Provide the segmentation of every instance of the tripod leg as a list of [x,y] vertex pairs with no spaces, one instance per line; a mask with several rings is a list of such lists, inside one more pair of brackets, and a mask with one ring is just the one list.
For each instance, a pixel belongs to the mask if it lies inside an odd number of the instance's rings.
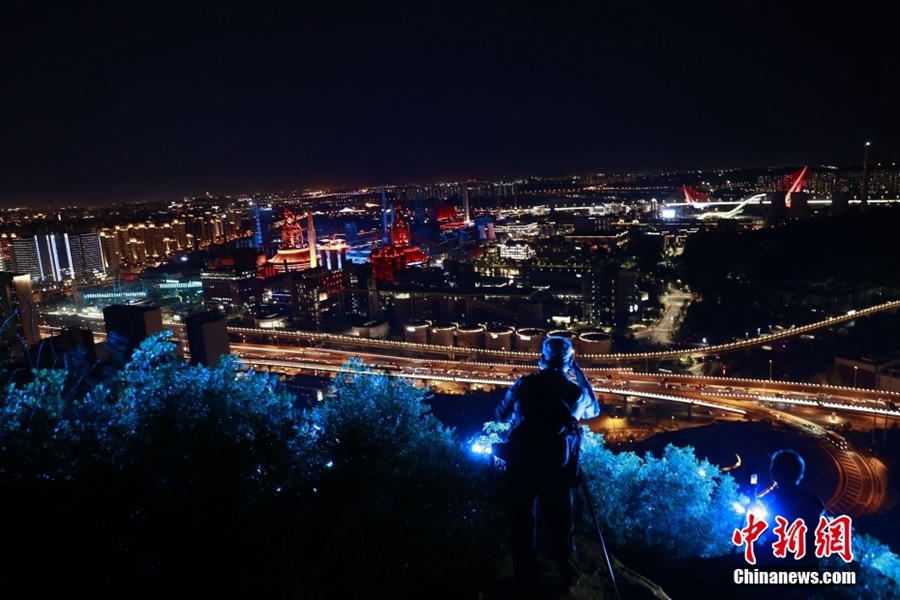
[[588,489],[586,480],[582,478],[581,485],[582,494],[588,507],[589,512],[594,524],[599,542],[601,547],[606,564],[607,570],[613,585],[614,590],[617,600],[621,600],[617,587],[611,562],[594,508],[592,498]]

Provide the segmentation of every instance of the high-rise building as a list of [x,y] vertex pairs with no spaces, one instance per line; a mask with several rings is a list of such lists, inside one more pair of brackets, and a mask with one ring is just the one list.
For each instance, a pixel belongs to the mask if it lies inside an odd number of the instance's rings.
[[45,278],[45,274],[49,274],[49,268],[45,268],[45,263],[49,263],[49,256],[42,256],[41,251],[41,247],[38,243],[38,236],[15,238],[12,243],[12,259],[14,270],[29,274],[33,281],[43,281]]
[[9,271],[14,270],[12,254],[12,241],[5,233],[0,238],[0,271]]
[[212,310],[221,310],[228,314],[243,310],[262,301],[262,280],[257,277],[257,269],[255,265],[251,266],[234,265],[236,266],[216,269],[208,269],[201,272],[201,277],[205,307]]
[[623,329],[639,321],[641,317],[641,296],[637,286],[637,272],[603,260],[593,260],[591,266],[590,279],[584,290],[585,298],[585,320],[597,326],[610,326],[616,329]]
[[116,334],[125,341],[125,351],[128,356],[137,348],[144,339],[163,330],[162,312],[159,307],[140,305],[110,305],[103,309],[104,320],[108,338],[107,347],[117,351],[115,340],[110,339]]
[[14,239],[12,245],[12,257],[16,270],[30,275],[34,282],[60,282],[68,280],[79,280],[90,279],[104,275],[106,271],[99,235],[95,232],[89,233],[58,233],[42,234]]
[[94,232],[79,234],[67,234],[70,250],[73,279],[77,280],[88,279],[103,275],[106,271],[102,248],[98,234]]
[[222,355],[230,355],[230,346],[225,317],[220,311],[205,311],[189,316],[185,321],[185,325],[190,355],[190,361],[192,365],[205,365],[211,367],[217,367]]
[[340,292],[345,287],[344,274],[339,271],[328,271],[324,266],[311,269],[290,273],[288,281],[292,310],[292,317],[295,324],[318,329],[327,321],[336,318],[340,307]]
[[104,260],[104,265],[107,271],[116,272],[120,270],[122,265],[122,247],[119,241],[119,236],[117,231],[111,230],[104,230],[100,232],[100,243]]

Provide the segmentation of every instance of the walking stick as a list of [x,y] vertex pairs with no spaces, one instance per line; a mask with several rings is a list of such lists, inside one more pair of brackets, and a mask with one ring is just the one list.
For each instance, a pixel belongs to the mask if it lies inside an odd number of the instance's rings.
[[591,496],[585,479],[581,480],[581,489],[595,527],[602,551],[605,559],[607,570],[613,585],[615,595],[617,600],[621,600],[617,587],[611,561],[605,543],[601,529],[594,508]]

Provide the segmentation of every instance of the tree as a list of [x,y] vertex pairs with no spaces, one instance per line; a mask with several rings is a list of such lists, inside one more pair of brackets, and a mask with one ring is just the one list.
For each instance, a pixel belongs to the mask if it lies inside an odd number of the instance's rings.
[[603,507],[598,516],[613,545],[634,552],[651,552],[664,559],[687,557],[708,557],[731,552],[731,535],[734,529],[742,525],[742,517],[732,506],[741,502],[737,487],[732,477],[707,461],[696,459],[692,448],[679,448],[669,444],[659,458],[649,454],[643,458],[632,452],[614,453],[604,447],[602,435],[589,433],[584,436],[582,456],[583,468],[590,491],[597,504]]
[[[246,567],[272,555],[260,546],[260,534],[252,530],[267,519],[265,515],[279,500],[279,490],[289,489],[296,475],[297,450],[308,428],[292,398],[278,389],[276,377],[240,368],[233,357],[224,358],[216,368],[187,366],[163,333],[144,341],[120,374],[121,391],[109,398],[116,410],[109,431],[113,466],[134,505],[124,541],[144,557],[147,570],[139,574],[164,585],[184,577],[184,564],[192,565],[192,576],[227,582],[226,588],[259,583],[256,573]],[[244,581],[221,577],[220,573],[241,574]],[[275,548],[280,543],[270,539]]]
[[[850,566],[857,576],[855,585],[845,585],[829,586],[826,597],[840,599],[877,600],[888,598],[896,598],[900,589],[900,557],[879,541],[871,536],[854,532],[852,539],[855,560]],[[833,571],[846,571],[848,566],[843,560],[833,556],[822,560],[825,567]]]
[[99,439],[104,434],[97,426],[111,417],[110,406],[75,396],[66,388],[67,372],[59,370],[35,370],[24,384],[10,383],[0,393],[0,481],[70,481],[89,469],[102,452]]
[[[445,598],[475,596],[484,571],[499,555],[502,523],[493,473],[471,460],[452,430],[441,425],[424,402],[427,393],[404,379],[377,374],[354,360],[335,380],[331,396],[307,413],[300,411],[269,375],[246,371],[231,358],[214,368],[188,366],[163,334],[146,340],[117,375],[82,394],[63,371],[35,371],[26,383],[10,383],[0,391],[0,520],[5,556],[0,563],[0,596],[40,595],[44,592],[133,588],[147,595],[170,590],[265,597],[421,597],[438,589]],[[602,435],[586,434],[582,465],[611,547],[663,557],[711,556],[731,550],[731,533],[741,519],[731,505],[740,500],[732,478],[685,448],[667,447],[660,458],[604,449]],[[871,590],[896,590],[898,558],[872,539],[857,544],[859,568]]]
[[93,589],[99,584],[136,585],[148,593],[177,589],[190,592],[378,598],[401,595],[416,597],[435,586],[463,596],[479,586],[471,575],[490,562],[498,540],[489,474],[473,465],[452,431],[441,425],[423,402],[425,393],[406,380],[373,373],[358,363],[351,363],[336,381],[330,398],[308,413],[302,413],[269,375],[245,370],[231,358],[214,368],[188,366],[163,334],[144,341],[118,375],[82,396],[70,393],[64,371],[35,371],[31,382],[7,385],[0,400],[0,494],[6,510],[0,512],[5,547],[18,549],[13,558],[0,564],[0,591],[39,593],[64,582],[67,589]]
[[[146,589],[170,589],[177,581],[180,590],[192,584],[208,589],[242,589],[265,571],[255,571],[255,552],[266,545],[256,542],[267,537],[255,530],[295,473],[297,442],[305,434],[304,421],[289,397],[277,390],[275,378],[239,369],[231,359],[214,369],[187,366],[163,334],[146,339],[117,377],[96,386],[83,396],[67,392],[65,371],[34,371],[31,382],[7,385],[0,400],[0,496],[9,510],[1,512],[6,542],[19,551],[0,569],[0,584],[12,590],[21,585],[35,592],[60,580],[75,588],[108,580],[139,584]],[[54,571],[60,579],[40,577],[44,571]],[[109,565],[98,573],[97,564]]]
[[424,402],[427,393],[407,380],[373,372],[358,361],[350,361],[335,381],[332,396],[312,411],[309,418],[319,433],[304,451],[305,466],[316,486],[309,522],[314,525],[312,551],[316,559],[304,572],[303,580],[311,582],[310,591],[336,597],[421,597],[429,590],[440,588],[451,598],[473,585],[472,575],[488,564],[498,541],[496,512],[492,504],[487,472],[475,468],[454,433],[439,422]]

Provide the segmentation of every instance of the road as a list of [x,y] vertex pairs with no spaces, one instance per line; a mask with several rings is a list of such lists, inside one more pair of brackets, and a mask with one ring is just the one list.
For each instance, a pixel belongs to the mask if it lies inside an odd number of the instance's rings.
[[664,301],[664,309],[662,317],[651,333],[651,341],[656,344],[664,346],[670,345],[674,343],[673,335],[678,329],[683,312],[692,299],[692,295],[670,287]]
[[[349,335],[287,330],[229,327],[228,331],[233,341],[292,346],[309,346],[335,348],[357,353],[377,351],[387,354],[405,354],[422,360],[437,359],[456,360],[462,358],[501,362],[531,362],[534,358],[531,353],[508,350],[491,350],[453,346],[440,346],[429,344],[391,340],[362,338]],[[866,308],[850,311],[843,315],[829,317],[817,322],[742,340],[704,347],[615,354],[580,355],[579,359],[583,366],[623,365],[645,363],[649,361],[670,361],[685,357],[698,357],[726,353],[771,343],[822,328],[831,327],[883,311],[900,309],[900,301],[891,301]],[[167,322],[165,326],[171,328],[179,335],[183,335],[183,323]],[[669,317],[676,315],[668,311],[678,302],[666,302],[666,311]],[[41,330],[52,330],[48,327],[41,326]]]

